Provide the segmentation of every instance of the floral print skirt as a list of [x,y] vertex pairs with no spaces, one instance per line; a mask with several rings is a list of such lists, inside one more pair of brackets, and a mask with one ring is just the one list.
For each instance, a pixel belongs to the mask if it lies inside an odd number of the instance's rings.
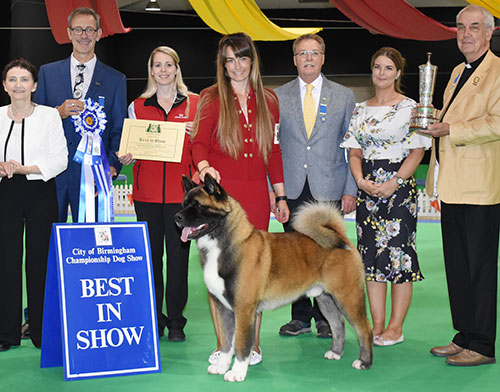
[[[412,176],[399,186],[390,198],[380,198],[369,195],[363,191],[358,191],[356,214],[356,220],[358,243],[358,249],[361,254],[365,268],[366,280],[370,281],[400,283],[420,281],[424,278],[420,270],[416,250],[417,200],[416,183],[415,178]],[[387,160],[362,160],[362,167],[364,178],[379,183],[385,182],[395,176],[402,162],[391,162]]]

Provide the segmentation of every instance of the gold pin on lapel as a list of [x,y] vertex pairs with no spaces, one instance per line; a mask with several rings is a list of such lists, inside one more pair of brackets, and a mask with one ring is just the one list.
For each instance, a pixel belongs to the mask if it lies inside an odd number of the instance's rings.
[[473,85],[476,86],[477,86],[477,85],[480,80],[480,78],[476,76],[473,81]]

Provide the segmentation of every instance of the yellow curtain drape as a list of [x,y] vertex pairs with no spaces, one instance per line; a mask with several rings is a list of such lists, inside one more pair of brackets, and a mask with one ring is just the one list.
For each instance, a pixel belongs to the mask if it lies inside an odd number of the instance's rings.
[[500,0],[467,0],[469,3],[481,6],[491,12],[495,17],[500,18]]
[[268,41],[274,41],[291,40],[296,38],[301,35],[309,33],[315,33],[323,29],[321,28],[281,28],[270,21],[262,12],[257,5],[254,0],[189,0],[192,7],[207,25],[214,30],[222,34],[229,34],[239,32],[243,32],[249,35],[253,40]]

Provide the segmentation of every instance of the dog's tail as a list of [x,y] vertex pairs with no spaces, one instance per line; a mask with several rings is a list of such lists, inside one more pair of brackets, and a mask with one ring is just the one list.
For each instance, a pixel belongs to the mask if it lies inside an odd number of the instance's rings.
[[307,203],[300,207],[293,217],[292,225],[295,230],[309,237],[321,246],[328,249],[339,248],[352,248],[352,245],[346,235],[346,230],[343,216],[333,204],[324,202],[313,202]]

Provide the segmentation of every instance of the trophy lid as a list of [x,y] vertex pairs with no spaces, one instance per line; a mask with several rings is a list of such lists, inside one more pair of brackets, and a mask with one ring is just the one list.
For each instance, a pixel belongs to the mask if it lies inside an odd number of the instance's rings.
[[[431,65],[431,60],[432,52],[427,52],[427,61],[425,64],[421,64],[419,67],[420,70],[424,72],[432,72],[429,70],[437,70],[437,66],[432,64]],[[425,71],[426,70],[428,71]]]

